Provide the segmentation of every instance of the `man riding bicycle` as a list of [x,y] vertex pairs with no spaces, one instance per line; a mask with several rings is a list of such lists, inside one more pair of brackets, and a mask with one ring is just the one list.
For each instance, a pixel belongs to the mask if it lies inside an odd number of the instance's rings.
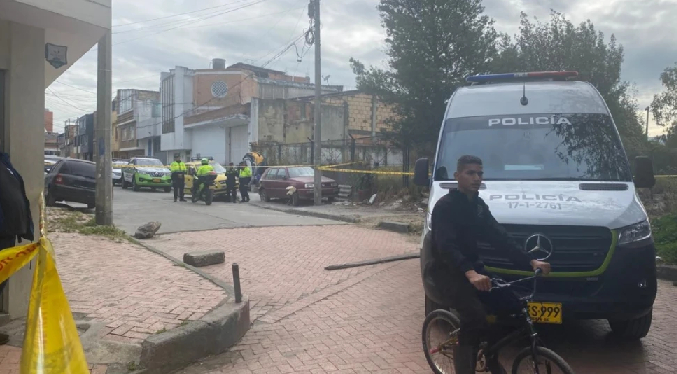
[[[488,331],[487,310],[495,311],[509,309],[511,301],[503,292],[490,291],[492,286],[488,273],[479,258],[477,241],[489,243],[498,251],[505,251],[512,262],[523,270],[540,268],[546,276],[550,270],[550,264],[529,258],[494,218],[485,202],[479,196],[483,173],[482,161],[478,157],[466,155],[459,158],[454,176],[458,183],[458,189],[451,189],[449,193],[438,201],[432,212],[431,223],[433,246],[432,251],[433,263],[430,269],[430,275],[448,301],[450,307],[458,312],[460,319],[458,345],[454,347],[454,366],[457,374],[471,374],[475,373],[478,346]],[[493,374],[506,373],[498,361],[498,357],[490,357],[487,366]]]
[[197,170],[197,176],[194,188],[195,188],[195,191],[199,191],[200,185],[206,182],[206,178],[210,173],[214,171],[214,167],[209,164],[209,160],[206,158],[201,159],[201,166]]

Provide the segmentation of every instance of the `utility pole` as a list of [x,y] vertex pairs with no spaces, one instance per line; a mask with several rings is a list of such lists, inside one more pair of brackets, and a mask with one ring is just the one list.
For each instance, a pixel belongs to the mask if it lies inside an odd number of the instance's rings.
[[94,142],[94,155],[96,162],[96,179],[95,212],[97,225],[112,225],[112,163],[111,140],[111,116],[112,76],[111,72],[112,62],[111,30],[107,29],[106,34],[98,41],[97,86],[97,109]]
[[315,169],[314,176],[314,205],[322,205],[321,172],[319,168],[321,165],[321,102],[321,48],[320,25],[320,0],[311,0],[314,9],[314,28],[313,37],[315,52],[315,97],[314,116],[315,120],[314,137],[314,165]]
[[649,120],[650,107],[648,105],[645,110],[646,110],[647,117],[646,124],[646,133],[645,135],[647,140],[648,140],[648,136]]

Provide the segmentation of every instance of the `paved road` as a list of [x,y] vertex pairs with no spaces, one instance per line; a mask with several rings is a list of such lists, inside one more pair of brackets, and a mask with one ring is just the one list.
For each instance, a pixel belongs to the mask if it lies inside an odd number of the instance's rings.
[[[416,251],[416,242],[398,234],[367,229],[352,225],[336,226],[276,227],[211,231],[209,236],[193,233],[164,235],[153,241],[153,245],[176,256],[182,255],[182,247],[191,245],[196,251],[206,247],[223,249],[228,259],[227,264],[203,268],[223,280],[231,280],[229,263],[234,260],[240,264],[243,290],[251,299],[253,326],[241,342],[227,353],[204,360],[180,371],[179,374],[255,373],[431,373],[421,351],[420,331],[424,313],[419,261],[413,260],[334,271],[324,271],[326,265],[355,261]],[[565,357],[579,374],[600,374],[677,373],[677,288],[661,280],[652,331],[648,337],[638,343],[626,344],[615,342],[609,335],[608,325],[602,321],[569,322],[561,326],[540,328],[547,344]],[[254,239],[250,241],[240,240],[246,236]]]
[[[339,222],[311,217],[297,216],[250,206],[248,203],[230,203],[215,201],[211,206],[207,206],[202,202],[193,203],[189,202],[173,202],[173,193],[153,192],[146,190],[135,192],[114,187],[113,217],[115,225],[129,233],[133,234],[139,226],[151,221],[158,221],[162,223],[159,233],[241,227],[252,227],[286,225],[291,226],[340,224]],[[258,195],[252,194],[251,199],[258,201]]]

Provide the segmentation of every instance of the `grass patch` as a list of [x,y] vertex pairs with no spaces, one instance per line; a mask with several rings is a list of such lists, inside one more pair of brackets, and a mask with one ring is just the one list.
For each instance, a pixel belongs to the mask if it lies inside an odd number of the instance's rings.
[[72,211],[64,209],[50,209],[48,212],[47,227],[48,231],[51,232],[77,233],[82,235],[97,236],[105,237],[119,242],[129,240],[129,238],[124,231],[113,226],[101,225],[96,224],[95,218],[78,211]]

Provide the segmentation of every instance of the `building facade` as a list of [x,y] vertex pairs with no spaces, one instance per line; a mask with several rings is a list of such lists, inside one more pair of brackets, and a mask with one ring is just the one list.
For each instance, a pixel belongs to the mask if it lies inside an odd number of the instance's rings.
[[160,150],[161,112],[160,93],[156,91],[129,89],[120,89],[117,94],[114,106],[117,111],[117,119],[114,123],[114,142],[118,142],[117,158],[127,159],[139,156],[153,156]]
[[[252,113],[259,114],[253,110],[256,99],[287,99],[312,95],[316,89],[308,77],[289,76],[283,72],[240,63],[225,67],[225,60],[214,59],[212,69],[188,69],[184,67],[177,67],[161,74],[161,95],[162,109],[161,150],[169,155],[179,153],[185,160],[200,157],[211,157],[220,162],[239,162],[250,149],[249,144],[256,139],[251,130]],[[334,93],[343,91],[342,86],[322,85],[322,93]]]
[[44,120],[45,126],[45,131],[49,133],[53,132],[53,112],[48,109],[45,109],[45,116]]
[[[0,151],[8,153],[24,180],[26,192],[31,204],[31,208],[35,228],[39,227],[39,200],[44,188],[44,131],[45,89],[95,45],[111,29],[111,0],[59,0],[0,0]],[[34,264],[21,269],[10,278],[0,301],[0,311],[9,314],[9,319],[25,316],[28,306]]]

